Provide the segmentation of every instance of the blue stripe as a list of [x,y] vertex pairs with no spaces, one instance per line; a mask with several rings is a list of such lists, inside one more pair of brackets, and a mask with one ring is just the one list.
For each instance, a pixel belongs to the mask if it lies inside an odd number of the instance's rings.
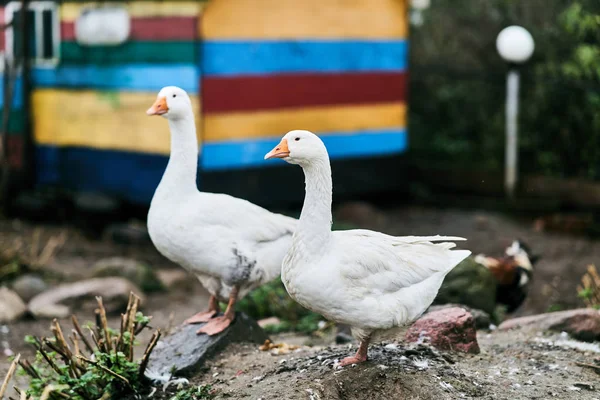
[[[22,88],[22,80],[19,75],[15,81],[13,88],[13,110],[14,108],[18,109],[21,108],[23,103]],[[4,92],[3,83],[4,76],[0,73],[0,107],[4,106]]]
[[[54,185],[73,190],[100,192],[140,204],[149,204],[168,162],[168,156],[141,153],[101,150],[89,148],[61,147],[37,145],[36,152],[37,185]],[[232,169],[254,166],[272,166],[281,165],[282,160],[263,160],[264,155],[278,143],[279,138],[268,140],[242,142],[210,143],[203,146],[202,165],[204,170]],[[338,158],[381,155],[403,152],[407,146],[407,136],[405,130],[400,129],[374,133],[326,135],[323,139],[328,148],[332,159]]]
[[[331,159],[381,155],[404,152],[407,147],[407,134],[403,128],[396,128],[386,130],[357,132],[356,134],[340,133],[329,133],[320,135],[328,150]],[[276,165],[278,160],[264,160],[264,155],[270,151],[279,142],[280,138],[262,140],[221,142],[213,143],[205,143],[202,151],[201,164],[202,170],[216,170],[251,167],[265,165]]]
[[374,72],[385,72],[403,70],[407,68],[408,56],[408,44],[407,40],[367,41],[303,41],[205,41],[200,44],[200,67],[203,74],[217,76],[254,75],[277,73],[307,73]]
[[168,156],[139,153],[98,150],[90,148],[58,147],[37,145],[36,150],[36,159],[37,185],[54,185],[73,190],[99,192],[136,203],[149,204],[155,190],[158,185],[166,167],[168,160]]
[[171,85],[178,86],[192,94],[197,94],[199,90],[199,78],[197,66],[190,64],[159,65],[153,64],[130,64],[117,66],[75,65],[68,65],[55,68],[37,68],[33,70],[33,77],[34,85],[38,87],[48,87],[57,88],[61,87],[83,89],[87,88],[94,89],[110,89],[140,91],[159,91],[162,87]]

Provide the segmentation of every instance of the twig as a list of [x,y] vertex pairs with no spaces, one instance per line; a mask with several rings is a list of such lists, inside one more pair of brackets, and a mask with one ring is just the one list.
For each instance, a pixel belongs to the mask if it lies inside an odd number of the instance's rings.
[[[52,392],[58,391],[64,389],[68,389],[68,385],[50,385],[46,386],[40,398],[40,400],[47,400]],[[67,394],[66,398],[70,398]],[[58,395],[61,392],[57,392]]]
[[575,362],[575,364],[579,366],[586,367],[594,369],[597,373],[600,373],[600,365],[597,365],[585,363],[579,362]]
[[100,321],[102,325],[102,329],[104,333],[104,341],[107,354],[111,351],[111,338],[107,320],[106,312],[105,308],[103,304],[102,297],[98,296],[97,295],[96,299],[98,303],[100,316]]
[[83,334],[81,327],[75,315],[72,316],[72,321],[75,329],[77,333],[83,342],[90,353],[91,354],[95,353],[91,345]]
[[131,388],[131,386],[127,378],[124,377],[98,363],[88,359],[82,356],[78,356],[78,358],[85,362],[95,366],[101,369],[105,372],[111,375],[116,378],[120,379],[124,382]]
[[158,329],[153,335],[147,347],[141,360],[139,370],[138,379],[142,380],[149,361],[149,358],[158,341],[161,336],[160,330]]
[[35,369],[31,364],[29,361],[25,360],[24,361],[20,361],[19,364],[32,378],[39,379],[41,378],[37,371]]
[[13,361],[10,366],[6,376],[2,385],[0,388],[0,399],[2,399],[10,381],[15,372],[21,356],[22,355],[18,354]]

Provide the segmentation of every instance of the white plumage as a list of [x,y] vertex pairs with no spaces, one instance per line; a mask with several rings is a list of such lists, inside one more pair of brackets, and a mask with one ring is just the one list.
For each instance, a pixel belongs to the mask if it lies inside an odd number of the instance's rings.
[[[165,172],[151,202],[147,223],[150,236],[157,249],[166,257],[196,275],[205,288],[218,300],[231,302],[224,316],[233,319],[233,305],[238,297],[242,297],[253,289],[279,276],[283,257],[291,244],[291,238],[298,220],[283,215],[272,213],[247,201],[223,194],[199,192],[196,183],[198,147],[194,118],[191,102],[185,91],[176,87],[166,87],[159,92],[156,103],[148,110],[148,115],[162,115],[168,119],[171,135],[171,155]],[[211,334],[217,333],[230,322],[215,318],[209,322],[213,328],[206,326],[199,331]],[[187,322],[207,322],[215,313],[210,310],[206,313],[199,313]],[[213,309],[215,301],[211,299]]]
[[307,131],[292,131],[285,135],[281,143],[264,158],[282,158],[288,162],[302,166],[306,179],[306,195],[298,227],[294,235],[292,246],[283,261],[282,270],[282,279],[291,297],[301,304],[333,321],[350,325],[354,336],[361,340],[361,346],[356,356],[345,359],[341,365],[365,361],[368,342],[386,331],[411,322],[424,312],[434,300],[446,274],[471,253],[466,250],[452,250],[456,245],[450,241],[466,240],[458,237],[435,236],[425,237],[395,237],[368,230],[331,231],[331,220],[332,181],[329,158],[325,146],[317,136]]

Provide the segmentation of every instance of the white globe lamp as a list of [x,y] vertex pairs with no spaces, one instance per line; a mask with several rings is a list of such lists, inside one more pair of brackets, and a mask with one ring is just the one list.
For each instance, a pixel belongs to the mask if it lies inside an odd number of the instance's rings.
[[535,46],[533,38],[529,32],[524,28],[520,26],[510,26],[503,29],[499,34],[496,41],[497,50],[501,57],[507,62],[520,64],[528,61],[534,52]]
[[506,112],[506,138],[505,161],[505,189],[507,194],[510,199],[514,198],[514,193],[517,182],[518,158],[518,138],[517,129],[520,76],[518,69],[518,65],[524,63],[530,59],[534,51],[535,45],[532,35],[524,28],[519,26],[510,26],[503,29],[499,34],[496,41],[497,50],[501,57],[511,65],[507,77]]

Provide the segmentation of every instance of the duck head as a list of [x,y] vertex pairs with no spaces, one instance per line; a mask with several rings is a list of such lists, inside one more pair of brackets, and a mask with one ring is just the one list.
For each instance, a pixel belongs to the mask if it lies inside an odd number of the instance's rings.
[[157,115],[162,116],[168,119],[173,120],[179,119],[193,115],[191,100],[185,91],[178,87],[172,86],[168,86],[161,89],[154,104],[146,111],[147,115],[152,116]]
[[327,160],[328,156],[326,148],[324,144],[320,138],[312,132],[304,130],[294,130],[287,133],[282,139],[278,145],[265,155],[264,159],[280,158],[291,164],[306,166],[316,161]]

